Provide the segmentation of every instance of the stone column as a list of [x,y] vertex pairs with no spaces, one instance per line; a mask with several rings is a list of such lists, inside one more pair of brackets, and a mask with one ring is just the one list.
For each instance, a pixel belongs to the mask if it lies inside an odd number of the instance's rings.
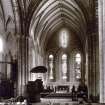
[[99,69],[98,64],[98,58],[97,60],[98,53],[96,49],[98,49],[97,40],[98,42],[97,37],[97,33],[92,33],[92,34],[88,36],[88,79],[89,91],[89,95],[92,95],[94,98],[95,100],[95,97],[99,94],[98,90],[98,86],[99,82],[98,79],[99,79],[97,75],[99,74],[98,71],[99,71],[98,67]]
[[91,23],[88,23],[87,38],[87,43],[88,41],[87,46],[88,51],[87,49],[87,55],[88,55],[86,60],[87,60],[88,67],[85,69],[88,71],[88,75],[87,79],[88,79],[87,81],[89,93],[89,96],[92,95],[94,99],[95,102],[96,100],[96,98],[99,94],[99,61],[98,57],[99,55],[98,48],[99,50],[98,35],[98,26],[97,22],[98,24],[97,13],[97,1],[93,2],[95,3],[95,14],[94,18],[89,22]]
[[17,86],[18,84],[17,94],[18,96],[22,94],[22,66],[21,68],[22,62],[22,61],[21,57],[22,59],[21,54],[21,38],[19,34],[17,37],[17,51],[18,65],[18,81]]
[[18,36],[17,42],[18,46],[18,95],[22,95],[25,96],[25,89],[28,79],[28,41],[27,37],[23,36]]
[[29,79],[29,37],[27,35],[25,43],[26,53],[26,61],[25,65],[26,63],[26,69],[25,67],[26,73],[26,85],[28,83]]
[[99,62],[100,66],[99,64],[100,74],[100,103],[105,103],[105,0],[98,0],[98,14],[99,18],[98,16],[99,20]]
[[86,55],[87,54],[81,53],[81,68],[80,66],[81,70],[81,78],[82,82],[86,82],[85,75],[86,77],[86,72],[87,72],[85,68],[86,66],[86,57],[85,59]]
[[86,43],[85,47],[86,45],[85,50],[85,61],[86,59],[85,66],[85,83],[88,87],[88,78],[89,80],[88,74],[89,70],[88,72],[88,40],[86,38]]

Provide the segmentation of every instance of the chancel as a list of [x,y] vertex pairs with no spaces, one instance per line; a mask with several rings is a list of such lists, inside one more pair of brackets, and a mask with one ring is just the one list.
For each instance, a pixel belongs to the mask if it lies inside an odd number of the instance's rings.
[[38,104],[45,105],[51,104],[51,105],[55,104],[59,105],[88,104],[98,105],[105,104],[105,0],[0,0],[0,104],[33,104],[31,105]]

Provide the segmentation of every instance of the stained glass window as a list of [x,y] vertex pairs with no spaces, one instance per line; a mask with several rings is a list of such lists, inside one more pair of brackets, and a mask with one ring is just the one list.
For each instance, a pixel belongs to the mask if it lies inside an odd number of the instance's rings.
[[75,57],[75,68],[76,78],[77,80],[81,78],[81,57],[80,53],[77,53]]
[[63,79],[67,79],[67,56],[68,55],[64,54],[62,56],[62,77]]
[[50,71],[49,75],[49,79],[54,79],[53,72],[53,62],[54,58],[52,54],[50,55],[49,56],[49,67]]

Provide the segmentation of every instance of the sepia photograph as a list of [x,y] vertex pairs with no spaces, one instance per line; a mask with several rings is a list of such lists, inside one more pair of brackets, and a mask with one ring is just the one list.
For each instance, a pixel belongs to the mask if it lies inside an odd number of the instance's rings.
[[105,0],[0,0],[0,105],[105,105]]

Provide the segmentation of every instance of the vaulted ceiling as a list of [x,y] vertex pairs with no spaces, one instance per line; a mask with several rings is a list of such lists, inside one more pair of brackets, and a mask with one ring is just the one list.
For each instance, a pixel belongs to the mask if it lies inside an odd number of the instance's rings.
[[[70,30],[76,34],[80,39],[83,44],[86,38],[86,34],[88,25],[93,18],[94,6],[94,0],[1,0],[0,3],[0,12],[1,16],[0,17],[4,26],[4,30],[8,28],[9,31],[13,30],[11,31],[19,32],[22,25],[21,25],[25,20],[25,23],[24,28],[25,26],[27,31],[28,30],[30,36],[32,36],[35,41],[38,40],[41,45],[44,45],[47,39],[51,37],[49,36],[53,34],[52,33],[56,32],[60,27],[65,26],[69,27]],[[0,25],[2,25],[1,23]]]
[[42,0],[42,1],[36,9],[34,13],[31,22],[30,29],[30,33],[33,37],[34,35],[34,39],[38,39],[41,44],[44,45],[45,45],[46,40],[50,37],[50,35],[59,29],[60,27],[65,26],[69,27],[69,29],[77,35],[78,35],[82,43],[83,41],[84,43],[86,36],[87,28],[88,24],[92,19],[93,16],[94,6],[93,0]]

